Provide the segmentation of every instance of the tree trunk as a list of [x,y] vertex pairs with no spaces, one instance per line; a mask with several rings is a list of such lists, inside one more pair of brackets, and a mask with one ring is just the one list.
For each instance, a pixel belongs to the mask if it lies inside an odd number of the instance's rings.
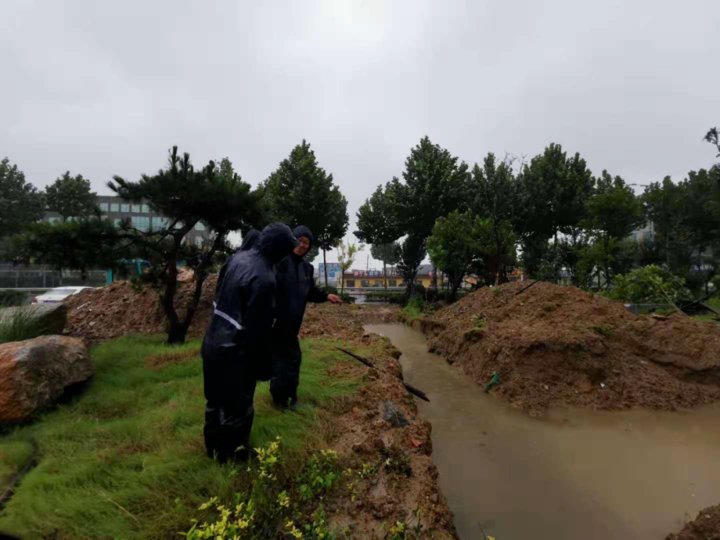
[[609,290],[610,284],[610,278],[609,255],[609,237],[605,234],[604,241],[604,255],[605,277],[605,288]]
[[180,345],[185,343],[188,329],[187,325],[176,322],[174,323],[169,323],[168,328],[168,332],[167,345]]
[[384,285],[386,300],[388,299],[388,290],[387,269],[387,265],[385,260],[383,260],[383,267],[384,281]]
[[437,267],[433,264],[432,275],[431,288],[437,289]]
[[327,250],[323,249],[323,257],[324,275],[325,287],[328,288],[328,274],[326,258],[326,251]]
[[560,279],[559,265],[558,254],[558,231],[556,227],[554,234],[554,258],[553,265],[555,272],[555,279],[556,283],[559,283]]

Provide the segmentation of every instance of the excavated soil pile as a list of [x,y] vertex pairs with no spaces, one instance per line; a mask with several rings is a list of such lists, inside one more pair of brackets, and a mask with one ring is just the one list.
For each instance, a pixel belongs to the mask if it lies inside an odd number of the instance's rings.
[[695,406],[720,399],[720,325],[679,315],[668,317],[637,316],[627,311],[622,304],[573,288],[540,282],[523,291],[528,283],[512,283],[496,288],[484,288],[437,312],[434,316],[421,321],[422,330],[430,335],[430,348],[460,367],[479,384],[486,385],[497,372],[500,382],[490,390],[532,414],[540,414],[552,405],[580,406],[598,409],[620,409],[638,407],[673,410]]
[[[70,297],[66,301],[68,312],[67,330],[70,335],[81,337],[92,343],[132,333],[155,334],[165,332],[165,316],[159,305],[157,292],[149,288],[137,289],[128,282],[118,282],[100,289],[88,289]],[[310,305],[307,310],[301,334],[308,337],[331,337],[341,339],[357,336],[359,322],[389,322],[397,320],[398,309],[394,306],[360,305]],[[217,275],[211,275],[205,282],[200,302],[189,331],[190,336],[201,336],[206,329],[211,312]],[[179,283],[176,305],[181,316],[193,289],[193,282]]]
[[688,523],[679,533],[669,535],[666,540],[720,540],[720,505],[702,509],[694,521]]
[[[133,287],[131,283],[123,281],[98,289],[88,289],[68,298],[65,302],[68,307],[68,319],[66,329],[70,335],[81,337],[92,343],[128,334],[139,333],[161,333],[165,331],[165,316],[159,304],[157,292],[147,287],[140,289]],[[205,282],[201,299],[190,329],[190,335],[200,335],[204,332],[211,310],[217,275],[211,275]],[[176,305],[181,317],[193,288],[193,282],[180,282],[176,301]]]

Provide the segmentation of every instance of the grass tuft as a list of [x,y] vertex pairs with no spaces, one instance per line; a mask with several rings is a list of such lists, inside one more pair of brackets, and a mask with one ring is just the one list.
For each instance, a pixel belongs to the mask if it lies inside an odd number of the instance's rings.
[[24,309],[16,309],[10,314],[0,315],[0,344],[30,339],[44,335],[48,332],[47,326],[41,317],[37,317],[36,310],[31,307]]

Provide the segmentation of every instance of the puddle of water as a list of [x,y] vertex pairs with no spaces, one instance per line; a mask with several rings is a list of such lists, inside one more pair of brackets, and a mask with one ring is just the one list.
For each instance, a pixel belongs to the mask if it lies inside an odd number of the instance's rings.
[[720,405],[683,413],[647,411],[600,412],[579,410],[554,411],[546,420],[536,420],[483,393],[480,387],[436,355],[427,352],[424,335],[401,324],[366,325],[367,331],[388,337],[403,354],[400,360],[406,381],[427,392],[431,403],[417,401],[421,415],[432,423],[433,459],[438,468],[440,484],[450,506],[461,539],[483,539],[481,532],[503,540],[546,539],[660,539],[680,529],[685,520],[693,519],[701,508],[720,503]]

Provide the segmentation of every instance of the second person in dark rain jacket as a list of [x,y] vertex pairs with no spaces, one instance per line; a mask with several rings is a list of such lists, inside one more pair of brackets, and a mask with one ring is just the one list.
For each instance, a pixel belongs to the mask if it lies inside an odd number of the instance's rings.
[[301,360],[301,353],[298,336],[308,301],[318,303],[329,301],[336,303],[343,302],[337,295],[325,293],[316,286],[314,279],[314,268],[304,258],[312,246],[313,236],[309,228],[300,225],[292,231],[299,243],[292,253],[276,266],[277,280],[276,309],[276,318],[272,341],[272,376],[270,388],[274,403],[279,407],[296,404]]

